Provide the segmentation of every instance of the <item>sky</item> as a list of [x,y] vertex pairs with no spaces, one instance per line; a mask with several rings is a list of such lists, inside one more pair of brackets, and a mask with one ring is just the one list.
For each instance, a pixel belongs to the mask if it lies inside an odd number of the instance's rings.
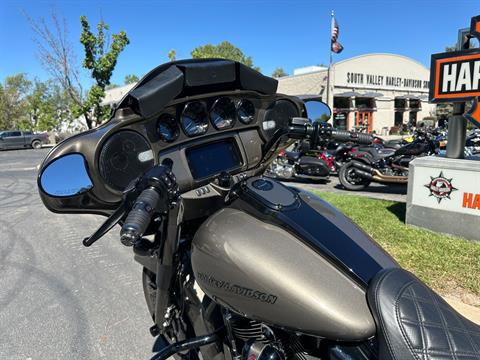
[[[394,53],[411,57],[428,67],[431,53],[443,52],[445,47],[456,42],[458,29],[468,27],[472,16],[480,15],[480,0],[397,1],[393,0],[374,1],[358,0],[341,1],[285,0],[249,0],[157,1],[135,0],[123,1],[59,0],[53,1],[31,0],[0,0],[0,82],[9,75],[25,71],[31,79],[47,80],[49,76],[42,67],[38,58],[34,35],[25,14],[36,20],[44,18],[48,23],[52,7],[66,19],[70,41],[73,45],[78,62],[83,59],[83,49],[79,41],[80,33],[80,15],[86,15],[92,27],[102,19],[109,25],[112,33],[125,30],[131,42],[121,54],[111,80],[114,84],[123,84],[124,75],[133,74],[141,76],[156,66],[168,61],[167,52],[175,48],[178,59],[189,58],[192,48],[208,43],[215,44],[227,40],[237,46],[259,66],[264,74],[270,75],[276,67],[281,67],[290,75],[295,68],[323,63],[327,64],[329,60],[330,22],[332,9],[340,27],[339,41],[344,47],[343,53],[333,56],[333,62],[367,53]],[[85,73],[84,85],[88,85],[88,78]]]

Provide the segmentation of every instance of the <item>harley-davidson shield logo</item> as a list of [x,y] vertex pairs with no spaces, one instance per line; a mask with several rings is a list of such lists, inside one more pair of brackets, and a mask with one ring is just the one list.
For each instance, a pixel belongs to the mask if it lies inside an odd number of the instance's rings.
[[457,188],[453,187],[452,182],[453,177],[449,179],[444,176],[442,170],[438,177],[431,177],[431,180],[429,184],[423,185],[430,190],[430,196],[434,196],[437,200],[439,204],[443,199],[450,199],[451,192],[458,190]]

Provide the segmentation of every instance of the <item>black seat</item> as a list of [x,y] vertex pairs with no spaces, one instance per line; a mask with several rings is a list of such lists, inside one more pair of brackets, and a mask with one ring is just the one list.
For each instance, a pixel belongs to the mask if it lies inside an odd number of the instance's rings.
[[387,360],[445,360],[449,359],[462,360],[480,360],[480,327],[459,314],[439,296],[406,270],[396,268],[383,270],[372,279],[367,292],[369,305],[374,315],[378,330],[379,352],[379,358]]

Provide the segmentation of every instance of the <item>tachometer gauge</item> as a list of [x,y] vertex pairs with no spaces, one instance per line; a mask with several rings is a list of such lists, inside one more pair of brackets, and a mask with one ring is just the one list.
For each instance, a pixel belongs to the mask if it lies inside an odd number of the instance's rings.
[[208,126],[208,114],[206,106],[203,102],[197,101],[187,103],[184,109],[182,114],[181,119],[182,126],[184,131],[187,136],[197,136],[206,133]]
[[157,129],[160,139],[165,142],[173,142],[178,138],[179,134],[179,127],[177,122],[175,118],[171,115],[167,114],[162,114],[158,120]]
[[236,108],[233,100],[227,97],[223,97],[216,100],[210,112],[211,121],[215,128],[219,130],[231,128],[234,125]]
[[239,105],[238,110],[238,118],[242,123],[247,124],[251,123],[254,119],[255,111],[255,107],[254,105],[251,101],[243,99]]

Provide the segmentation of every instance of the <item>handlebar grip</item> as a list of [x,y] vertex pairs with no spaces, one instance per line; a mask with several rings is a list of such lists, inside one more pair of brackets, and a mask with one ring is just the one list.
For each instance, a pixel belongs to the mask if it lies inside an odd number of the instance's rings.
[[120,235],[121,242],[127,246],[131,246],[143,236],[160,201],[160,194],[153,188],[146,188],[139,196],[136,200],[122,227]]
[[368,145],[372,143],[374,139],[373,135],[362,133],[345,131],[343,130],[332,130],[331,137],[332,139],[337,140],[341,142],[348,142],[350,141],[355,142],[359,144]]

